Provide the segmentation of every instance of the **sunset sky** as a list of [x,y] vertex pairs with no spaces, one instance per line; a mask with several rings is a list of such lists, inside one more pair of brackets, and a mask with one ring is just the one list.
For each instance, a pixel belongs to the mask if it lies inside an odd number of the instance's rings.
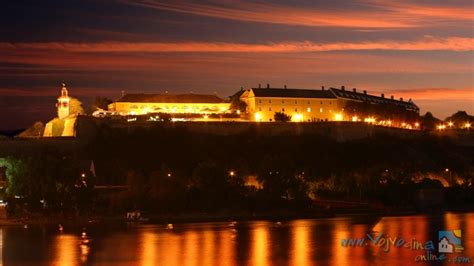
[[247,88],[268,83],[275,87],[308,88],[352,86],[373,93],[413,99],[423,112],[432,111],[436,117],[444,118],[460,109],[474,114],[474,5],[472,0],[430,1],[361,0],[357,1],[334,0],[330,1],[301,0],[249,1],[226,0],[190,1],[117,0],[33,1],[2,1],[0,12],[0,129],[23,128],[38,120],[47,120],[55,116],[55,99],[59,93],[61,81],[66,80],[72,96],[78,97],[88,104],[94,96],[106,96],[117,100],[122,90],[128,93],[188,92],[216,94],[225,98],[242,87]]

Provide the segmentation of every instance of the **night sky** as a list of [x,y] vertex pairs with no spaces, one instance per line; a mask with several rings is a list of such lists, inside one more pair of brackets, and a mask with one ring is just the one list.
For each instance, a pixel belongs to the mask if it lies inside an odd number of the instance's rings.
[[49,120],[55,116],[55,99],[59,93],[61,81],[66,80],[72,97],[78,97],[88,105],[94,96],[106,96],[116,100],[123,90],[127,93],[191,92],[198,93],[215,93],[224,98],[239,89],[270,83],[273,87],[318,88],[322,86],[357,88],[370,92],[412,99],[420,106],[422,112],[431,111],[441,119],[461,109],[474,114],[474,2],[470,0],[416,1],[374,0],[356,1],[338,0],[326,1],[304,0],[249,1],[227,0],[203,1],[135,1],[129,0],[107,1],[30,1],[13,0],[1,2],[0,13],[0,129],[12,129],[25,127],[38,120]]

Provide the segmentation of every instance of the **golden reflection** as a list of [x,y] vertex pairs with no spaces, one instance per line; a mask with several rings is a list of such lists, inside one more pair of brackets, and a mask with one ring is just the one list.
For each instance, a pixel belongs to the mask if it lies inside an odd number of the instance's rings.
[[220,264],[228,266],[235,265],[234,249],[234,245],[235,232],[236,229],[231,229],[227,230],[224,230],[220,232],[219,243],[220,248],[219,249],[219,254],[214,258],[221,262],[218,264]]
[[203,255],[203,262],[202,260],[203,265],[207,265],[211,266],[214,265],[215,259],[214,232],[212,229],[208,229],[210,230],[206,230],[202,233],[203,235],[203,242],[204,240],[203,247],[203,251],[202,249]]
[[335,226],[333,230],[333,238],[332,255],[332,259],[331,263],[335,265],[349,265],[349,261],[350,251],[352,251],[347,248],[341,246],[341,239],[348,239],[349,237],[347,225],[345,221],[341,220],[339,221],[335,221]]
[[199,260],[198,255],[198,250],[199,244],[197,231],[191,230],[184,233],[185,248],[184,248],[183,252],[184,265],[193,266],[199,265],[198,264]]
[[182,259],[181,236],[172,232],[167,232],[160,234],[159,249],[159,256],[160,264],[170,266],[181,265],[183,264]]
[[292,223],[292,245],[293,249],[291,255],[291,265],[309,265],[311,261],[311,251],[312,249],[310,237],[311,233],[311,222],[306,220],[299,220]]
[[453,230],[460,229],[460,222],[459,215],[449,212],[447,212],[444,216],[445,225],[445,229],[448,230]]
[[270,265],[269,254],[269,250],[268,229],[269,225],[266,221],[261,223],[257,224],[252,233],[252,240],[253,246],[252,251],[251,264],[257,266]]
[[77,256],[78,244],[79,242],[77,237],[73,235],[68,235],[60,234],[55,238],[56,255],[54,265],[78,265]]
[[3,230],[5,229],[1,228],[0,229],[0,266],[2,265],[3,259]]
[[152,266],[157,264],[156,250],[157,236],[154,232],[148,231],[147,232],[143,232],[141,235],[141,265],[146,266]]

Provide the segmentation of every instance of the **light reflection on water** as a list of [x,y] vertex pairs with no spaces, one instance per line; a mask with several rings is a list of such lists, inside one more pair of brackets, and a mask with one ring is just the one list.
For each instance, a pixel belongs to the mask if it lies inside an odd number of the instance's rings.
[[62,234],[56,228],[31,226],[26,229],[21,227],[8,227],[0,229],[0,254],[5,265],[87,265],[91,264],[108,265],[190,265],[292,265],[411,265],[415,263],[415,257],[425,252],[391,246],[387,252],[381,247],[372,245],[350,248],[341,246],[341,239],[365,237],[368,232],[376,231],[383,232],[385,236],[402,238],[406,241],[416,240],[422,242],[433,240],[436,248],[438,230],[449,229],[461,229],[463,233],[462,243],[465,249],[462,256],[471,258],[471,263],[466,265],[472,265],[474,257],[474,213],[461,214],[447,213],[443,215],[426,216],[422,215],[397,217],[385,217],[381,219],[366,217],[281,221],[281,223],[266,221],[239,222],[234,224],[228,222],[214,223],[175,224],[173,230],[168,230],[165,225],[117,225],[113,226],[101,225],[89,226],[82,235],[82,229],[66,228]]

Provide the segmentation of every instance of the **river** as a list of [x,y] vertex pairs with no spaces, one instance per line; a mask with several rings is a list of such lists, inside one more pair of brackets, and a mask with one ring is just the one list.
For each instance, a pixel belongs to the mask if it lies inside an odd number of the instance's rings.
[[[438,231],[461,229],[461,252],[450,254],[442,261],[442,265],[449,265],[448,261],[456,258],[462,262],[456,265],[474,265],[474,213],[446,213],[437,215],[421,215],[379,218],[375,217],[347,217],[324,219],[309,219],[282,221],[258,221],[174,224],[172,230],[164,224],[96,224],[83,227],[66,227],[61,231],[55,226],[17,226],[0,228],[1,257],[4,265],[179,265],[428,265],[436,262],[423,260],[428,258],[426,250],[422,249],[416,242],[426,248],[431,240],[435,250],[430,253],[438,256]],[[360,246],[343,246],[344,239],[364,239]]]

